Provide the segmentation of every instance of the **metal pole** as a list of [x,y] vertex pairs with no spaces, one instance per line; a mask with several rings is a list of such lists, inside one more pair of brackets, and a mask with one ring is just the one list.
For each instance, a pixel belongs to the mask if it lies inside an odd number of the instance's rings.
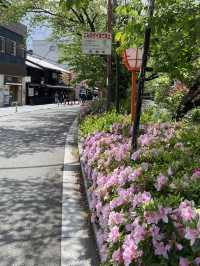
[[137,80],[136,71],[132,71],[132,81],[131,96],[131,116],[132,122],[134,121],[136,113],[136,108],[137,92]]
[[116,110],[118,114],[120,110],[120,97],[119,93],[120,95],[119,86],[119,58],[116,52],[115,53],[116,72],[116,78],[115,80],[116,84],[115,88],[116,86]]
[[[111,106],[112,98],[112,82],[111,84],[112,76],[112,55],[108,55],[107,58],[107,110],[109,110]],[[109,33],[112,33],[112,1],[110,0],[108,0],[108,13],[107,11],[108,19],[108,27],[107,29]]]
[[[144,87],[145,78],[147,62],[148,60],[148,56],[150,43],[151,29],[150,25],[147,25],[145,28],[144,39],[144,48],[142,60],[142,65],[141,67],[139,80],[138,85],[137,101],[136,110],[136,115],[134,119],[133,129],[132,138],[132,147],[133,151],[137,149],[137,139],[139,131],[140,121],[141,114],[142,102]],[[150,19],[153,15],[154,9],[154,0],[149,0],[149,17]]]

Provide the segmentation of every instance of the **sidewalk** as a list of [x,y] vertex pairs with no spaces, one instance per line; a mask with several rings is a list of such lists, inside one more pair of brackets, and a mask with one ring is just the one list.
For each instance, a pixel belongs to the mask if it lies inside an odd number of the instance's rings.
[[64,164],[63,179],[63,189],[62,212],[62,228],[61,251],[61,266],[99,266],[99,261],[97,253],[96,244],[94,239],[93,234],[89,220],[89,212],[88,208],[86,204],[86,199],[84,195],[84,191],[80,175],[80,165],[78,156],[77,141],[77,126],[78,122],[75,120],[68,134],[66,143]]
[[60,104],[58,108],[58,105],[56,104],[45,104],[43,105],[28,105],[18,106],[17,108],[13,106],[14,107],[1,107],[0,110],[0,117],[15,114],[17,113],[18,114],[30,112],[38,110],[44,110],[48,109],[59,108],[69,106],[74,106],[72,105],[66,105]]

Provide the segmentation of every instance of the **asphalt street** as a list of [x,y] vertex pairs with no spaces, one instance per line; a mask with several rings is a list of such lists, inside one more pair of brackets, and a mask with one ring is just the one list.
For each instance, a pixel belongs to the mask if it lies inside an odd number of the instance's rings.
[[0,266],[57,266],[61,265],[61,245],[62,197],[62,182],[64,150],[66,135],[79,111],[78,107],[69,106],[56,108],[57,107],[40,110],[36,108],[32,111],[0,117]]

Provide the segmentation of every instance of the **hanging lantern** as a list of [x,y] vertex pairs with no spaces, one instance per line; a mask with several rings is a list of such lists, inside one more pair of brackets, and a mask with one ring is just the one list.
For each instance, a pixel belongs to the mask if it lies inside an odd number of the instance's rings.
[[128,48],[130,49],[126,49],[124,53],[123,52],[122,61],[123,63],[128,70],[128,71],[132,73],[132,79],[131,98],[131,116],[133,122],[136,113],[136,109],[137,91],[137,78],[136,73],[139,72],[141,67],[142,63],[143,50],[138,48]]

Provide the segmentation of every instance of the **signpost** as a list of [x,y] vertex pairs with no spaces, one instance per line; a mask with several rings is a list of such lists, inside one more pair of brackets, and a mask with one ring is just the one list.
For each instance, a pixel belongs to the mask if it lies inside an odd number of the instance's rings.
[[103,32],[105,33],[93,32],[86,32],[82,37],[82,50],[84,54],[99,55],[111,55],[112,47],[112,35],[111,33]]

